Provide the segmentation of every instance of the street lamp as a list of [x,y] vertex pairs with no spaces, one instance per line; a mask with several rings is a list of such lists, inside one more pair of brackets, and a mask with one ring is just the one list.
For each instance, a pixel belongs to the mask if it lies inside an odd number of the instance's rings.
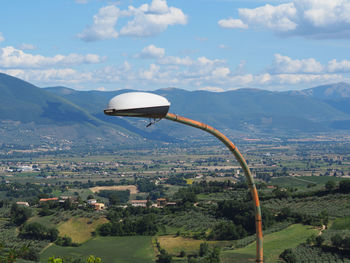
[[254,181],[249,168],[245,160],[237,148],[227,137],[217,130],[210,126],[187,118],[176,115],[168,112],[171,103],[165,98],[156,94],[140,92],[129,92],[116,96],[109,101],[108,108],[104,112],[105,114],[113,116],[118,116],[141,117],[150,118],[155,120],[159,120],[163,118],[201,129],[213,135],[225,144],[233,154],[236,159],[240,164],[246,177],[248,186],[249,187],[254,205],[256,232],[256,262],[263,262],[263,247],[262,224],[261,208],[257,191]]

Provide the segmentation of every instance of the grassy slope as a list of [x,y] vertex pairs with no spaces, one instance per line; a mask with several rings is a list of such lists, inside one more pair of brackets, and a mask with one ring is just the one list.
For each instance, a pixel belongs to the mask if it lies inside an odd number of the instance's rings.
[[[264,237],[264,258],[266,263],[273,262],[278,262],[278,257],[285,249],[290,248],[294,248],[299,244],[305,241],[311,235],[318,232],[318,230],[312,228],[312,227],[299,224],[295,224],[281,231],[270,234]],[[256,247],[255,242],[246,247],[241,249],[226,251],[222,252],[222,263],[235,263],[254,262],[255,257],[256,253]]]
[[170,235],[166,235],[168,236],[161,236],[157,237],[158,240],[160,244],[161,248],[163,248],[169,253],[173,255],[178,255],[182,250],[186,252],[186,254],[193,254],[199,251],[200,244],[205,242],[211,245],[216,246],[222,247],[223,246],[228,246],[232,244],[232,242],[230,241],[209,241],[186,238],[179,236],[178,237]]
[[40,262],[47,262],[48,258],[53,255],[59,256],[74,257],[86,258],[90,255],[101,257],[102,261],[107,263],[150,263],[155,261],[154,252],[152,245],[152,237],[142,236],[132,236],[130,237],[97,237],[88,241],[79,247],[62,247],[54,245],[50,247],[42,253]]
[[62,236],[67,236],[71,237],[73,242],[82,243],[86,241],[91,238],[91,233],[96,230],[96,228],[100,225],[105,223],[109,221],[105,218],[101,218],[97,220],[92,220],[88,218],[71,218],[71,219],[59,225],[58,228],[61,237]]

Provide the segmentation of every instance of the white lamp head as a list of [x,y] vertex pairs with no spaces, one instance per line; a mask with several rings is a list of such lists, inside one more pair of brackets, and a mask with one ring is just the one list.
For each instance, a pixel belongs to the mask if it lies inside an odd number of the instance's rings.
[[156,118],[161,118],[165,117],[168,111],[170,106],[170,102],[165,98],[161,96],[155,94],[142,92],[129,92],[116,96],[110,100],[108,107],[104,112],[105,114],[115,116],[143,117]]

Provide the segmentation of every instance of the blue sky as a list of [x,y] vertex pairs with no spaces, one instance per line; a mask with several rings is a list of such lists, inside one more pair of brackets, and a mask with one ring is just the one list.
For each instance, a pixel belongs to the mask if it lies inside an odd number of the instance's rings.
[[79,0],[12,0],[2,1],[0,11],[0,71],[30,82],[40,87],[63,86],[81,90],[112,90],[128,88],[140,90],[153,90],[161,88],[175,87],[190,90],[201,90],[222,91],[240,88],[256,88],[280,91],[285,90],[309,88],[317,85],[339,82],[350,82],[350,0],[302,0],[276,1],[248,0],[244,1],[228,0],[139,0],[131,1]]

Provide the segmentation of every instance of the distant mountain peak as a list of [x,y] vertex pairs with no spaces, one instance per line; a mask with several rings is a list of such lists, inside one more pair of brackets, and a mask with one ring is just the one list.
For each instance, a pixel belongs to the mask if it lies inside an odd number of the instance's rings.
[[45,88],[47,90],[55,94],[60,95],[68,95],[77,93],[79,91],[77,91],[73,89],[62,86],[57,86],[53,87],[49,87]]
[[315,87],[298,91],[288,91],[289,94],[296,95],[302,95],[312,97],[323,100],[336,99],[346,98],[350,98],[350,84],[343,82],[338,82],[340,83],[329,84]]

